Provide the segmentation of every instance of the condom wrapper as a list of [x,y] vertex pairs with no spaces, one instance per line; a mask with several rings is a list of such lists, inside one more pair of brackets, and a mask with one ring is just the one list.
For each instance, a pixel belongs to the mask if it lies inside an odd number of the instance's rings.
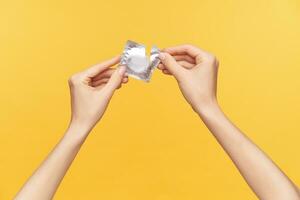
[[150,81],[153,71],[158,65],[160,63],[159,54],[160,52],[158,48],[154,45],[152,46],[150,54],[150,60],[146,54],[146,50],[145,46],[136,42],[128,40],[126,44],[121,58],[120,65],[122,65],[126,67],[126,74],[134,78],[148,82]]

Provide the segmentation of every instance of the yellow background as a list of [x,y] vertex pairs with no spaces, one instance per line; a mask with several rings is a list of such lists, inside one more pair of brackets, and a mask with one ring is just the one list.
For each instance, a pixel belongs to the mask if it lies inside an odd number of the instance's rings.
[[[295,182],[300,184],[300,162],[299,158],[300,80],[300,4],[299,0],[253,0],[249,1],[233,0],[219,1],[215,0],[171,1],[151,0],[147,1],[135,0],[115,1],[27,0],[0,0],[0,7],[0,162],[0,199],[11,199],[28,177],[46,156],[63,134],[68,124],[70,113],[67,79],[72,74],[102,60],[121,53],[128,38],[148,45],[157,44],[160,48],[185,43],[192,43],[216,54],[220,61],[218,97],[222,107],[232,120],[274,159]],[[104,117],[89,137],[58,190],[55,199],[98,199],[113,200],[126,199],[148,200],[241,199],[256,199],[231,162],[199,119],[182,97],[173,78],[164,76],[157,70],[149,84],[133,79],[115,95]]]

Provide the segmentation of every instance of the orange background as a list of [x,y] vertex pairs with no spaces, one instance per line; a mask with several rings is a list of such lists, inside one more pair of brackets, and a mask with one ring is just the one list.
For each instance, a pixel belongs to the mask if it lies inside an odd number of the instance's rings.
[[[300,97],[299,65],[300,61],[300,4],[298,0],[258,0],[246,1],[236,0],[150,1],[133,0],[121,1],[71,1],[63,0],[41,1],[1,0],[0,5],[0,124],[1,143],[0,148],[0,199],[11,199],[25,181],[41,162],[62,136],[68,124],[70,114],[69,95],[67,80],[70,75],[100,61],[121,53],[128,38],[145,44],[149,47],[154,44],[161,48],[184,43],[192,43],[216,54],[220,62],[219,89],[219,100],[224,110],[239,127],[244,131],[275,160],[296,183],[300,183],[299,141]],[[156,70],[149,84],[133,79],[115,95],[104,117],[89,137],[61,185],[54,199],[102,199],[109,200],[130,199],[159,200],[230,199],[256,199],[229,159],[196,115],[182,97],[173,78],[165,76]]]

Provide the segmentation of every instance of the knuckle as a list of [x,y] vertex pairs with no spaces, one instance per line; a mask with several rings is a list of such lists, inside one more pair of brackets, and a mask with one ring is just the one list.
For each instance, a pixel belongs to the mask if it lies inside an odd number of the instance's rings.
[[208,53],[207,56],[207,60],[211,63],[217,64],[218,62],[218,61],[215,55],[213,54]]
[[171,61],[172,60],[172,56],[170,54],[166,53],[165,56],[165,60],[167,63]]
[[215,55],[210,53],[207,53],[206,58],[207,63],[209,63],[212,68],[218,69],[219,65],[219,61]]
[[193,44],[188,43],[184,45],[185,50],[186,49],[189,49],[200,50],[199,46],[198,46],[194,44]]
[[75,85],[78,80],[78,76],[80,75],[77,74],[75,74],[71,76],[68,80],[69,85],[71,86]]
[[195,46],[191,44],[185,44],[182,46],[186,49],[194,48]]

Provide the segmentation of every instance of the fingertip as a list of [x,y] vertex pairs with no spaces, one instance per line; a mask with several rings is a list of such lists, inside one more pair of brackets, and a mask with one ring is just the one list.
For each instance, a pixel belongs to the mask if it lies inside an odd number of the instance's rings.
[[161,52],[159,55],[160,60],[164,61],[162,60],[164,60],[166,56],[165,53]]
[[129,79],[127,78],[123,78],[122,83],[128,83]]
[[167,75],[171,75],[171,73],[167,70],[165,69],[161,71],[163,72],[163,73]]
[[159,70],[163,70],[165,68],[163,64],[160,63],[157,67]]
[[160,53],[159,55],[160,61],[161,59],[161,64],[165,65],[165,63],[170,61],[174,59],[169,53],[165,52],[164,53]]

